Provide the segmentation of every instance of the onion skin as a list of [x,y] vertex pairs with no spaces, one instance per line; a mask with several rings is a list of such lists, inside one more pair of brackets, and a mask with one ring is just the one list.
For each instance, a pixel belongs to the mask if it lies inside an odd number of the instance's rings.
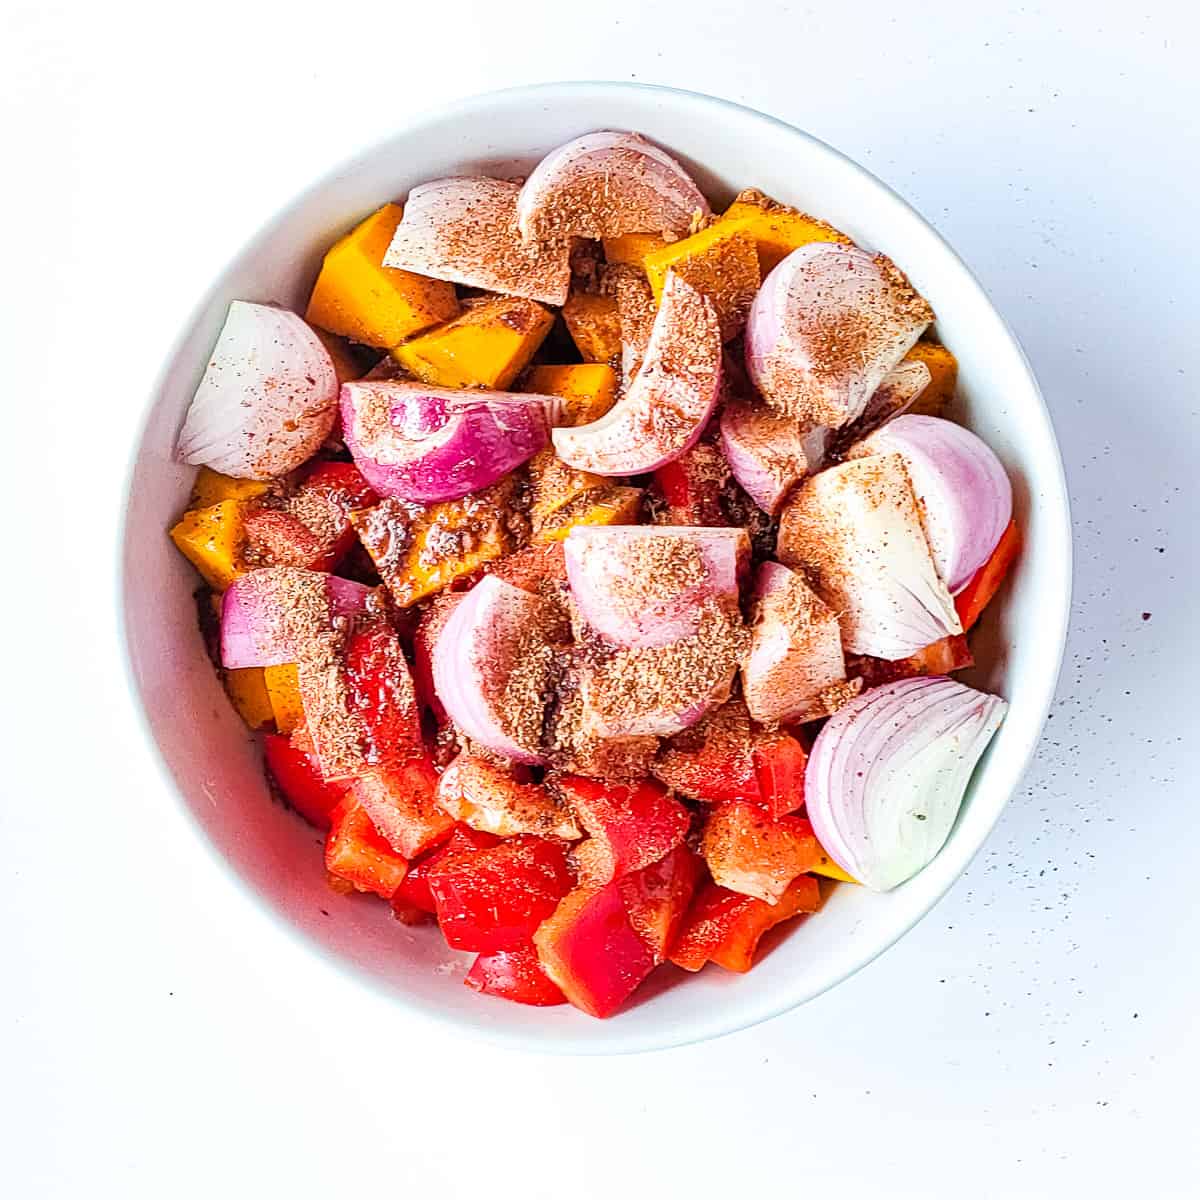
[[296,314],[270,306],[235,300],[231,305],[206,370],[193,397],[178,438],[177,454],[181,462],[206,466],[235,478],[262,480],[275,479],[302,465],[318,450],[332,430],[337,412],[338,381],[333,361],[314,331]]
[[658,232],[675,238],[687,233],[694,214],[706,216],[711,212],[704,196],[683,167],[662,149],[634,132],[598,131],[577,138],[549,152],[526,179],[517,202],[517,221],[522,237],[531,242],[573,237],[602,238],[637,232]]
[[919,504],[927,538],[939,573],[952,595],[962,590],[995,549],[1012,517],[1012,487],[1003,466],[992,450],[973,432],[947,419],[919,415],[900,415],[851,448],[850,457],[896,453],[902,455]]
[[933,312],[889,259],[854,247],[831,243],[812,243],[794,250],[771,271],[754,300],[748,320],[745,342],[746,367],[753,381],[770,405],[797,418],[804,426],[838,428],[860,418],[877,389],[933,319]]
[[[625,526],[597,527],[575,526],[564,541],[567,578],[580,613],[594,631],[614,646],[631,649],[664,646],[694,634],[700,622],[702,603],[708,598],[733,610],[738,604],[739,576],[749,558],[749,539],[745,529],[680,526]],[[656,549],[665,557],[686,554],[693,548],[699,557],[701,577],[678,586],[664,573],[652,580],[644,578]],[[638,579],[636,590],[621,586],[622,580]]]
[[838,614],[845,651],[890,660],[905,658],[928,645],[962,631],[953,601],[934,564],[903,459],[898,453],[855,459],[827,469],[807,479],[782,511],[776,554],[782,563],[805,574],[822,600]]
[[845,705],[823,726],[810,753],[805,780],[806,811],[821,845],[838,865],[873,891],[888,891],[920,872],[937,854],[950,834],[973,770],[1007,711],[1007,702],[942,676],[909,679],[869,690]]
[[776,515],[788,493],[805,475],[808,464],[802,432],[797,421],[778,412],[737,401],[729,401],[723,408],[720,419],[721,444],[724,455],[737,482],[759,508],[771,515]]
[[[553,650],[540,634],[546,619],[546,601],[490,574],[478,582],[455,607],[438,635],[432,654],[432,671],[436,695],[459,730],[485,748],[520,763],[540,763],[544,759],[536,738],[519,728],[519,702],[529,703],[548,694]],[[519,677],[525,688],[524,695],[513,696],[507,686]]]
[[604,476],[624,476],[649,472],[680,456],[698,441],[719,400],[722,376],[722,342],[716,312],[711,300],[670,271],[642,365],[632,383],[610,411],[596,421],[586,425],[553,429],[552,438],[557,455],[570,466]]
[[487,487],[532,457],[549,439],[547,412],[557,409],[557,398],[531,394],[438,388],[410,382],[347,382],[341,390],[342,435],[361,473],[378,493],[422,504],[455,499]]

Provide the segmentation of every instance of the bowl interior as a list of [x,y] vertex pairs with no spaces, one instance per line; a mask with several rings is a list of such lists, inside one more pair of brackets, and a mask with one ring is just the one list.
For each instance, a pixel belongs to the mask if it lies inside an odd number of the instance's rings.
[[[610,1052],[676,1044],[742,1027],[815,996],[871,960],[921,917],[965,868],[1015,787],[1039,735],[1060,663],[1069,595],[1069,527],[1061,466],[1049,420],[1021,351],[967,270],[928,225],[878,181],[820,142],[758,113],[698,95],[624,84],[551,85],[480,97],[428,117],[324,179],[268,225],[219,277],[167,362],[138,446],[128,500],[122,555],[126,634],[134,686],[166,770],[204,836],[255,895],[332,960],[348,966],[413,1010],[488,1036],[552,1050]],[[551,146],[597,127],[636,128],[686,161],[716,206],[749,185],[828,219],[862,244],[891,254],[938,312],[938,334],[959,356],[962,416],[1002,457],[1014,482],[1026,546],[1019,566],[976,637],[976,684],[1006,696],[1011,711],[975,775],[956,827],[940,857],[916,879],[883,897],[849,886],[834,888],[820,915],[790,928],[745,978],[710,969],[692,978],[668,968],[619,1017],[600,1023],[569,1008],[529,1009],[476,996],[460,983],[469,957],[448,951],[434,928],[404,928],[377,901],[333,894],[325,884],[319,835],[268,797],[254,743],[229,706],[205,655],[196,626],[194,574],[164,533],[184,507],[194,472],[171,459],[175,437],[230,300],[241,298],[302,310],[324,249],[359,218],[423,180],[454,173],[522,174]]]

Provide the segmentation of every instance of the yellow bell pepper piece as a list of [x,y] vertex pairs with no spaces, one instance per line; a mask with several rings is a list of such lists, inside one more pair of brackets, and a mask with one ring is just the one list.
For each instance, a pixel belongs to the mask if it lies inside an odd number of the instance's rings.
[[834,880],[856,884],[860,882],[846,872],[823,851],[820,863],[811,869],[811,873],[823,876]]
[[459,308],[453,285],[381,264],[402,216],[402,207],[389,203],[358,225],[327,252],[305,314],[305,320],[321,329],[379,349],[389,349],[406,338],[457,315]]
[[740,194],[722,216],[720,224],[729,221],[745,222],[742,226],[755,240],[758,250],[761,272],[764,277],[778,262],[800,246],[819,241],[852,244],[852,239],[826,222],[788,206],[780,204],[756,189],[747,189]]
[[617,375],[612,367],[602,363],[585,363],[566,365],[540,365],[530,370],[525,387],[527,391],[558,396],[564,400],[562,424],[571,425],[589,424],[606,414],[616,401]]
[[954,354],[944,346],[936,342],[921,340],[916,343],[905,357],[909,360],[923,361],[931,372],[931,382],[907,411],[914,414],[933,416],[943,416],[954,396],[956,388],[958,365]]
[[189,501],[188,509],[198,509],[210,507],[227,500],[244,500],[258,497],[268,490],[269,484],[262,481],[239,479],[223,475],[207,467],[201,467],[197,474]]
[[247,570],[242,556],[245,540],[240,501],[229,499],[205,508],[189,510],[169,532],[177,547],[193,564],[207,583],[221,592]]
[[622,486],[613,486],[580,494],[554,513],[549,523],[541,527],[534,536],[534,542],[543,544],[563,540],[575,525],[601,526],[637,524],[640,518],[642,489]]
[[621,264],[641,267],[646,256],[669,244],[659,233],[630,233],[602,240],[606,261],[610,264]]
[[391,354],[404,368],[426,383],[453,388],[480,387],[494,389],[506,389],[528,363],[552,327],[554,318],[550,311],[533,301],[518,297],[498,296],[467,302],[460,316],[394,348]]
[[264,679],[264,668],[243,668],[223,671],[223,681],[226,692],[233,706],[250,730],[258,730],[269,724],[274,716]]
[[293,664],[264,667],[262,672],[270,710],[278,733],[289,735],[304,723],[304,712],[299,690],[297,667]]
[[615,297],[582,293],[572,293],[563,307],[562,314],[568,331],[585,361],[591,363],[606,363],[620,356],[621,350],[620,318]]

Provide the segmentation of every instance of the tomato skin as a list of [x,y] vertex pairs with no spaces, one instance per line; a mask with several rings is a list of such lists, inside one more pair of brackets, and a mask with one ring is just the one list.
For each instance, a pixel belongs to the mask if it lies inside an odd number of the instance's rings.
[[533,936],[544,972],[559,986],[570,1003],[599,1019],[613,1015],[654,968],[654,955],[631,923],[622,898],[619,882],[600,887],[580,887],[571,891]]
[[566,1003],[566,998],[558,987],[545,974],[532,943],[512,949],[478,956],[464,979],[465,985],[480,993],[495,996],[526,1005],[542,1007]]
[[558,781],[557,786],[574,810],[580,823],[590,836],[575,849],[582,883],[599,886],[656,862],[682,842],[690,826],[691,813],[657,781],[648,779],[634,785],[606,784],[580,776],[567,776]]
[[744,973],[750,970],[761,938],[770,928],[798,914],[816,911],[820,904],[819,884],[812,876],[803,875],[791,884],[778,904],[772,906],[760,900],[708,883],[700,890],[685,919],[683,930],[668,956],[670,962],[690,972],[698,971],[710,961],[732,972]]
[[263,748],[266,767],[284,799],[297,812],[311,825],[326,830],[330,828],[330,815],[344,797],[347,789],[347,784],[326,781],[312,752],[297,744],[294,739],[281,734],[265,733],[263,740]]
[[964,632],[973,627],[1003,582],[1020,553],[1022,543],[1021,532],[1014,519],[1009,524],[988,560],[955,597],[955,606]]
[[488,954],[525,944],[571,888],[573,882],[563,845],[529,835],[521,835],[506,840],[491,849],[449,855],[430,870],[429,882],[438,921],[448,944],[453,948]]
[[356,890],[370,892],[389,900],[403,880],[408,866],[406,859],[397,854],[377,830],[358,799],[350,792],[332,812],[330,831],[326,842],[325,863],[330,874],[353,885]]
[[490,834],[473,830],[460,824],[455,826],[446,841],[435,847],[413,861],[405,878],[393,897],[393,909],[403,917],[402,906],[432,915],[436,912],[436,906],[429,884],[429,874],[439,863],[450,855],[491,848],[499,844],[500,839]]
[[676,847],[661,860],[619,880],[618,885],[630,922],[648,947],[656,963],[662,962],[677,936],[697,885],[704,872],[703,861],[683,844]]

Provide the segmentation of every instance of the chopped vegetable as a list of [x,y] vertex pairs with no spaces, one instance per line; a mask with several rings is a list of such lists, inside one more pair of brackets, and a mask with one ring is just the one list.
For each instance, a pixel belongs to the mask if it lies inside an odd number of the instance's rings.
[[721,223],[735,223],[754,238],[758,253],[762,275],[766,275],[796,248],[815,242],[832,242],[848,245],[852,244],[851,239],[826,222],[775,201],[756,189],[747,189],[739,194],[722,216]]
[[607,364],[618,358],[621,352],[620,318],[616,298],[608,295],[573,292],[562,309],[564,323],[585,364]]
[[536,950],[531,944],[478,956],[464,979],[464,983],[475,991],[528,1005],[544,1007],[566,1003],[566,999],[562,992],[543,971]]
[[821,858],[821,851],[808,820],[794,816],[768,817],[756,806],[740,801],[730,801],[714,807],[708,817],[702,835],[702,852],[714,881],[729,890],[752,896],[773,905],[779,902],[794,879],[811,871]]
[[379,833],[357,797],[351,792],[346,795],[330,813],[330,829],[325,848],[325,865],[330,874],[352,885],[357,891],[370,892],[389,900],[403,881],[408,868],[406,859],[398,854]]
[[263,749],[266,768],[284,800],[310,824],[321,829],[329,829],[333,812],[346,796],[347,784],[326,782],[314,755],[291,737],[269,733],[263,736]]
[[1020,531],[1014,520],[1010,522],[988,561],[976,572],[955,598],[956,608],[964,631],[972,628],[1003,582],[1020,552],[1021,544]]
[[450,816],[475,830],[505,837],[523,833],[576,841],[582,834],[569,808],[556,793],[540,784],[518,781],[511,772],[478,755],[461,754],[445,770],[438,781],[437,802]]

